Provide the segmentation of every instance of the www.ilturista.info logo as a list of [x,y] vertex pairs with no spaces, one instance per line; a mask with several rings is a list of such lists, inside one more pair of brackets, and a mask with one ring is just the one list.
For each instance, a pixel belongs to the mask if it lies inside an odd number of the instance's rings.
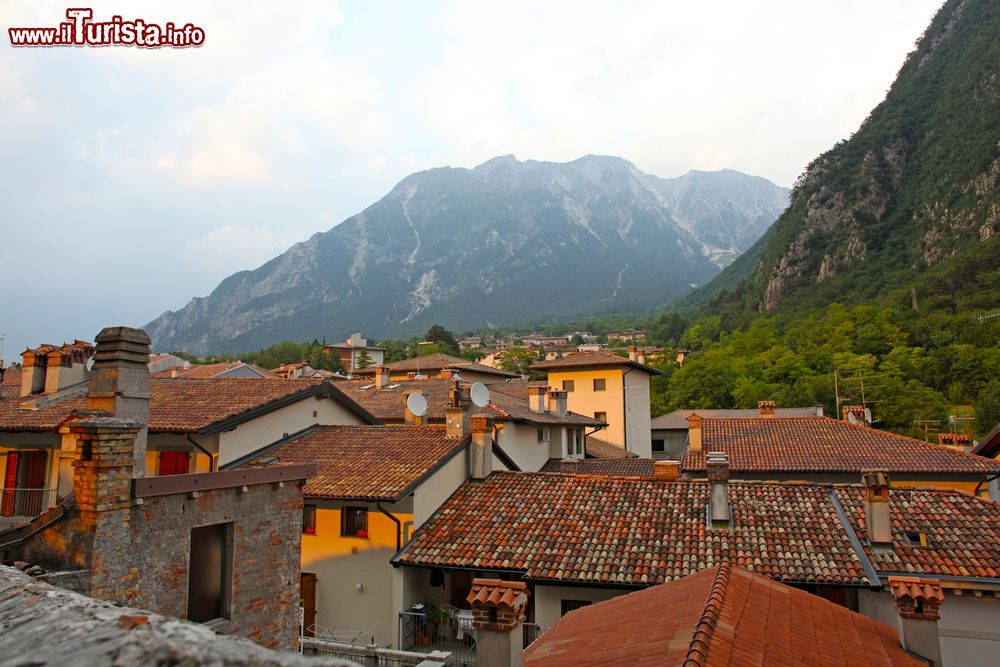
[[181,27],[170,21],[162,25],[147,22],[141,19],[125,20],[117,14],[107,21],[92,21],[93,11],[89,8],[70,8],[65,11],[69,21],[62,22],[56,27],[12,27],[8,29],[11,46],[18,47],[90,46],[135,46],[147,48],[171,47],[176,48],[199,47],[206,41],[204,29],[189,23]]

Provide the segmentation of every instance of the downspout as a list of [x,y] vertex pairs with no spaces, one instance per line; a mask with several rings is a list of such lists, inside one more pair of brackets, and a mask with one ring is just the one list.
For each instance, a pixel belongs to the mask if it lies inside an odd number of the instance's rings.
[[631,366],[628,370],[623,372],[623,385],[622,389],[623,405],[623,445],[626,452],[630,452],[628,445],[628,424],[627,401],[627,387],[625,377],[634,370]]
[[983,485],[989,482],[1000,478],[1000,474],[991,476],[984,476],[977,485],[974,491],[973,495],[978,496],[981,489]]
[[217,460],[215,455],[197,442],[197,441],[192,438],[191,434],[185,434],[186,439],[199,450],[209,457],[210,472],[214,472],[217,471]]
[[400,520],[381,506],[380,502],[376,502],[376,508],[383,514],[396,524],[397,529],[396,532],[396,552],[398,553],[402,546],[402,524]]

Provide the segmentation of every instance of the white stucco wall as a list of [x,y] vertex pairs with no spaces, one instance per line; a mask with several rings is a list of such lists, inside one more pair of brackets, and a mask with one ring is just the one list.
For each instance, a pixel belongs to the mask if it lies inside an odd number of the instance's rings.
[[467,448],[456,455],[416,489],[413,494],[413,505],[414,529],[419,528],[458,487],[468,479],[469,465],[469,453]]
[[[534,588],[535,622],[543,632],[561,618],[561,600],[585,600],[593,603],[602,601],[632,592],[628,590],[566,586],[554,586],[536,585]],[[613,618],[608,620],[613,623]]]
[[[946,593],[946,597],[940,608],[941,619],[938,624],[944,667],[960,667],[970,665],[996,665],[1000,654],[1000,598],[985,597],[976,598],[970,594],[959,596]],[[894,628],[898,627],[895,605],[890,593],[886,591],[877,592],[861,590],[858,597],[859,612]]]
[[498,443],[501,447],[514,461],[522,471],[536,472],[550,459],[551,444],[559,441],[561,428],[554,427],[550,428],[550,442],[538,442],[538,428],[532,425],[506,422],[503,429],[499,429]]
[[635,453],[640,457],[647,458],[652,457],[649,375],[643,372],[633,370],[624,375],[626,399],[626,420],[627,428],[626,437],[628,450]]
[[360,417],[332,398],[317,399],[311,396],[256,418],[239,426],[233,430],[221,433],[219,437],[219,460],[220,466],[247,455],[290,434],[297,432],[312,425],[354,425],[363,423]]

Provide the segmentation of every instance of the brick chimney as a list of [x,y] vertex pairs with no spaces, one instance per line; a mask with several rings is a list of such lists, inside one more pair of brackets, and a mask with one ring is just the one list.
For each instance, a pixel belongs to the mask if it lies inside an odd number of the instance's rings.
[[637,346],[633,345],[628,347],[628,357],[630,361],[637,361],[638,357],[638,350]]
[[404,394],[404,420],[405,424],[414,426],[426,423],[426,415],[416,415],[410,410],[409,406],[408,399],[411,394],[417,394],[423,396],[426,402],[428,394],[423,391],[411,391]]
[[944,599],[944,594],[939,581],[935,579],[922,579],[917,577],[902,576],[889,578],[888,582],[897,610],[901,645],[905,650],[922,658],[933,666],[941,666],[942,662],[938,624],[940,617],[939,608]]
[[694,413],[687,418],[688,428],[688,451],[701,451],[702,447],[702,417]]
[[523,621],[529,593],[525,582],[518,582],[476,578],[472,582],[472,587],[467,599],[472,608],[474,627],[477,631],[476,664],[482,667],[523,667],[523,633],[519,631]]
[[865,492],[865,514],[866,528],[870,542],[874,545],[892,545],[892,536],[889,501],[889,477],[887,472],[882,470],[867,470],[862,472],[862,480]]
[[441,369],[438,376],[439,379],[452,379],[456,371],[453,369]]
[[529,396],[529,408],[532,412],[540,414],[546,412],[546,406],[545,404],[547,387],[535,386],[529,386],[528,390]]
[[[847,405],[842,407],[842,419],[845,421],[850,421],[853,423],[865,424],[865,420],[864,407],[857,405]],[[853,414],[853,422],[851,418]]]
[[492,441],[493,419],[484,415],[471,415],[470,420],[470,428],[472,440],[469,454],[470,469],[469,473],[471,479],[481,480],[489,477],[492,471]]
[[938,434],[939,444],[961,451],[968,451],[971,447],[971,438],[967,434],[961,433],[955,433],[943,432]]
[[679,461],[661,460],[653,463],[653,479],[659,481],[673,481],[679,478]]
[[461,438],[470,433],[470,420],[469,409],[465,404],[460,406],[449,406],[445,408],[445,416],[447,437]]
[[383,388],[390,382],[390,371],[388,367],[384,366],[377,366],[375,369],[375,386],[378,390]]
[[641,364],[646,364],[646,354],[644,348],[639,348],[637,354],[636,361]]
[[572,457],[568,457],[560,460],[559,465],[559,472],[569,474],[577,474],[578,460]]
[[771,400],[766,400],[764,401],[758,401],[759,415],[760,418],[776,418],[775,410],[776,408],[775,401]]
[[568,413],[567,400],[567,392],[562,390],[550,389],[546,393],[548,412],[561,419],[565,419]]
[[21,387],[20,396],[23,397],[42,392],[45,387],[46,365],[46,359],[44,354],[39,351],[31,349],[26,349],[22,354],[22,366]]
[[729,464],[726,454],[722,452],[708,452],[706,466],[710,492],[711,521],[713,525],[718,524],[728,527],[730,519],[730,510],[728,498]]
[[151,390],[148,366],[151,340],[144,330],[127,327],[110,327],[102,330],[95,339],[96,345],[93,365],[91,369],[87,397],[87,409],[106,412],[121,420],[128,420],[137,424],[139,429],[133,445],[133,462],[132,477],[139,478],[144,476]]

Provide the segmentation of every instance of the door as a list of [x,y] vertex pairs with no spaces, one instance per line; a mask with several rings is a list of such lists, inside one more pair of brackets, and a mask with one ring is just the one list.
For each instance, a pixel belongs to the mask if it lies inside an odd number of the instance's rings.
[[302,572],[300,578],[300,588],[301,602],[303,609],[303,635],[310,637],[315,635],[311,628],[315,625],[316,607],[316,585],[317,579],[315,573]]
[[41,450],[24,452],[22,459],[23,474],[19,485],[26,490],[20,493],[21,498],[16,509],[18,514],[30,516],[39,515],[48,509],[48,499],[45,489],[46,485],[47,451]]
[[15,493],[13,490],[17,485],[19,452],[7,452],[5,473],[2,486],[3,488],[2,499],[0,499],[0,516],[13,516],[15,500]]

